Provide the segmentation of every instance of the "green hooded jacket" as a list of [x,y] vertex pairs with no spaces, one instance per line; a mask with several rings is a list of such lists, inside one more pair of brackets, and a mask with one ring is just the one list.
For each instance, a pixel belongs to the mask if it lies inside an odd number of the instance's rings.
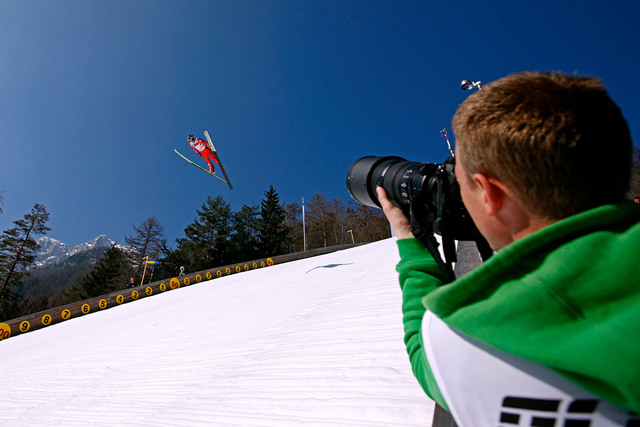
[[403,318],[405,329],[405,342],[415,376],[429,396],[443,406],[447,407],[427,362],[420,333],[422,318],[427,308],[453,329],[497,349],[546,366],[581,387],[623,409],[640,413],[640,205],[628,202],[602,206],[559,221],[505,247],[476,269],[447,285],[433,258],[417,239],[403,239],[397,241],[401,259],[397,267],[403,295]]

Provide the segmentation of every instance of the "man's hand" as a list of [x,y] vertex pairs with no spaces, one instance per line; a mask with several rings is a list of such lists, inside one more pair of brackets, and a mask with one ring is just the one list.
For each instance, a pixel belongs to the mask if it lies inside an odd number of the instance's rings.
[[413,238],[412,227],[409,219],[405,215],[401,209],[392,204],[388,198],[384,189],[379,186],[376,188],[378,199],[383,209],[385,215],[389,221],[396,234],[398,239]]

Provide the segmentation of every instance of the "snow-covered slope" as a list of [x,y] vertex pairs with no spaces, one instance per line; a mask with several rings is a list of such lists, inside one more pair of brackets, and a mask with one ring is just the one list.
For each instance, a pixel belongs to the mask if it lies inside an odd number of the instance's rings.
[[321,256],[234,275],[186,287],[58,324],[0,342],[3,371],[0,387],[0,426],[146,425],[181,426],[237,425],[256,426],[430,426],[433,406],[413,377],[403,343],[401,297],[394,266],[398,259],[394,241],[389,240]]

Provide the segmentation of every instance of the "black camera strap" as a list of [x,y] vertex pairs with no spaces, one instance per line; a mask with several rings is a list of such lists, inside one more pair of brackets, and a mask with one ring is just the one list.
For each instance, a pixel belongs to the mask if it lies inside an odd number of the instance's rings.
[[[426,210],[418,212],[424,209],[419,207],[424,205],[418,203],[412,203],[410,215],[413,235],[421,242],[433,257],[443,273],[447,283],[452,282],[455,278],[452,266],[452,262],[447,259],[447,261],[443,260],[438,248],[439,244],[435,237],[432,227],[433,222],[433,218],[429,218],[428,224],[428,228],[421,224],[416,218],[432,217],[433,215]],[[443,248],[445,252],[445,258],[449,258],[446,253],[452,250],[455,258],[455,245],[453,241],[448,242],[443,235]]]

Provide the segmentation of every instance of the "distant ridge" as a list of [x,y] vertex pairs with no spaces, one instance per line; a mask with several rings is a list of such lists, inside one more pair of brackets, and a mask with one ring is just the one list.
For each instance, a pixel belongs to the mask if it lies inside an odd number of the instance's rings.
[[92,251],[97,248],[108,248],[117,242],[110,239],[105,235],[100,235],[95,238],[87,242],[70,247],[56,239],[46,236],[40,237],[36,242],[41,246],[36,253],[36,257],[35,264],[37,268],[45,267],[61,263],[72,256],[83,252]]
[[56,305],[61,303],[65,293],[68,289],[79,281],[81,277],[92,271],[98,261],[115,242],[104,235],[100,235],[89,241],[69,247],[64,243],[54,238],[43,236],[36,240],[40,247],[36,252],[35,265],[29,269],[30,274],[24,279],[23,283],[16,288],[16,292],[27,300],[35,300],[46,298],[49,305]]

